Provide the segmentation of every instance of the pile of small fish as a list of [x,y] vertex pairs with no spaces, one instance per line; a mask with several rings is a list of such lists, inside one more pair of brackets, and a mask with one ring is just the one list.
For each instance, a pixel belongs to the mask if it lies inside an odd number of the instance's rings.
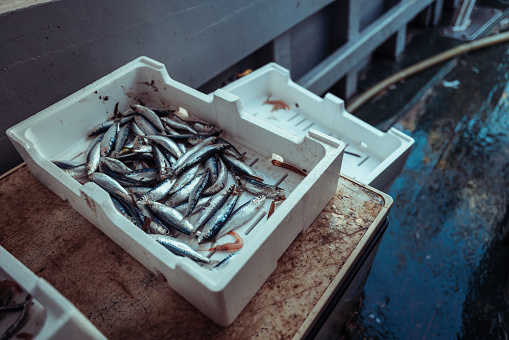
[[[216,130],[214,125],[191,119],[184,108],[174,110],[153,108],[133,103],[124,113],[118,112],[118,102],[113,117],[98,125],[89,132],[89,138],[94,138],[87,151],[87,161],[82,164],[71,161],[52,161],[59,167],[74,178],[93,182],[109,193],[117,210],[154,239],[177,255],[185,256],[216,269],[226,262],[216,263],[199,251],[237,251],[244,245],[242,239],[233,231],[251,220],[267,199],[280,200],[285,198],[284,190],[277,186],[264,183],[257,173],[243,160],[244,156],[229,142],[221,138],[221,130]],[[227,234],[234,235],[236,242],[215,246],[217,240]],[[256,196],[237,208],[237,203],[244,191]],[[188,236],[188,243],[176,238],[183,234]],[[193,224],[189,218],[194,213],[198,216]],[[199,249],[206,243],[211,243],[211,248]],[[236,252],[225,259],[231,258]]]

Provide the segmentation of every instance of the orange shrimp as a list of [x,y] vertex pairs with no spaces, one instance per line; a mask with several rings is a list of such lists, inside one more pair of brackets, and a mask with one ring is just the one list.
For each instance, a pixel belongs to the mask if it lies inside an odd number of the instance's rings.
[[239,250],[243,247],[244,243],[243,241],[238,234],[233,231],[231,231],[227,234],[234,236],[236,241],[232,243],[228,243],[220,245],[217,246],[212,248],[206,249],[198,249],[201,251],[218,251],[216,252],[225,251],[235,251]]
[[270,95],[265,102],[264,100],[264,104],[268,104],[273,105],[271,112],[276,111],[280,109],[286,110],[290,110],[290,108],[288,104],[281,100],[270,100]]
[[275,207],[275,203],[281,201],[285,199],[274,199],[271,203],[267,216],[267,219],[271,217],[270,216],[274,213]]
[[288,163],[282,162],[275,159],[274,158],[271,162],[273,165],[285,168],[293,171],[303,176],[307,176],[307,172],[306,172],[303,170],[301,170],[294,166]]

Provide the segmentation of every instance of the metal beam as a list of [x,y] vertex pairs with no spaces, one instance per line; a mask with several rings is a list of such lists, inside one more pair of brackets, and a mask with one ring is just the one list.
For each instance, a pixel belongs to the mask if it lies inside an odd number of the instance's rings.
[[435,0],[410,0],[399,3],[362,31],[358,39],[348,41],[347,43],[335,51],[296,82],[318,95],[322,95],[340,79],[357,65],[357,63],[367,57],[378,47],[392,35],[399,30]]

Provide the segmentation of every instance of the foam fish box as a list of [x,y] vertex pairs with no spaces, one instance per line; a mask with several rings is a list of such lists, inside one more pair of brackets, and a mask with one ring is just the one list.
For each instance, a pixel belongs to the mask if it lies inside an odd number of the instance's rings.
[[[291,134],[243,111],[238,97],[220,89],[208,96],[170,78],[163,64],[145,57],[140,57],[83,89],[9,129],[7,134],[35,176],[60,197],[69,201],[75,209],[154,273],[164,275],[171,287],[218,324],[226,326],[232,323],[276,267],[278,259],[301,231],[308,227],[336,192],[345,144],[313,129],[302,135]],[[72,159],[85,162],[86,151],[91,141],[86,134],[113,113],[116,102],[121,112],[134,103],[142,103],[148,106],[166,108],[172,105],[183,107],[194,117],[215,125],[223,131],[221,136],[246,153],[247,161],[270,184],[278,183],[285,191],[287,199],[279,204],[271,218],[267,219],[270,202],[266,201],[264,206],[252,220],[237,230],[244,241],[244,246],[229,264],[219,270],[212,271],[187,258],[176,256],[156,242],[117,211],[107,193],[91,182],[82,185],[53,164],[52,160]],[[279,155],[286,161],[308,171],[306,177],[271,164],[273,154]],[[216,253],[211,258],[219,261],[227,255]],[[244,201],[250,198],[248,193],[241,196]]]
[[[350,114],[345,109],[343,100],[327,92],[323,99],[292,81],[288,70],[275,63],[270,63],[247,75],[227,85],[222,89],[240,97],[244,110],[250,114],[266,122],[279,127],[297,136],[304,136],[310,129],[314,129],[341,140],[346,143],[345,155],[342,164],[342,172],[350,177],[381,190],[387,190],[402,170],[414,142],[412,138],[394,128],[384,133]],[[267,104],[266,100],[275,102],[280,101],[288,105],[286,109],[282,106]]]
[[[48,339],[106,339],[88,319],[70,302],[46,281],[33,273],[5,249],[0,246],[0,282],[7,280],[16,282],[21,289],[13,295],[14,303],[22,303],[27,295],[31,295],[31,301],[25,321],[17,334],[31,335],[35,339],[43,340]],[[16,321],[21,311],[11,313],[5,313],[2,317],[0,329],[1,335]],[[14,334],[13,338],[17,338]]]

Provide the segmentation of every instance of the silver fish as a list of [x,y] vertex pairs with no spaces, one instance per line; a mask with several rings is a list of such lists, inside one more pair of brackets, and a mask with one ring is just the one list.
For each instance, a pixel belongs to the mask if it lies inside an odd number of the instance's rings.
[[255,195],[264,195],[270,199],[285,199],[285,194],[284,189],[276,186],[267,184],[248,177],[244,177],[240,176],[238,180],[241,186],[247,191]]
[[179,174],[188,168],[205,160],[215,154],[225,149],[230,146],[227,144],[215,144],[211,145],[207,145],[193,153],[189,160],[184,163],[177,165],[173,172],[174,176]]
[[158,201],[165,197],[176,182],[176,178],[169,178],[160,183],[148,192],[142,196],[139,200],[144,201]]
[[[220,230],[232,212],[239,198],[239,195],[231,195],[227,201],[216,212],[208,221],[205,225],[202,232],[198,237],[198,245],[208,241],[212,240]],[[191,242],[194,242],[195,238],[192,238]]]
[[166,124],[170,127],[174,129],[181,130],[185,130],[191,133],[195,134],[199,133],[198,132],[189,126],[185,124],[178,122],[174,120],[169,117],[162,117],[161,120],[162,120],[164,124]]
[[243,225],[249,221],[254,216],[265,201],[266,197],[264,194],[259,196],[255,197],[241,206],[232,213],[224,224],[221,229],[217,234],[216,239],[218,239],[226,234],[231,231]]
[[189,195],[188,202],[188,206],[186,211],[184,215],[184,217],[186,217],[190,215],[194,209],[201,195],[208,183],[210,175],[210,171],[208,169],[204,174],[200,176],[200,180],[197,184],[191,191]]
[[228,199],[233,192],[235,188],[234,183],[228,187],[224,189],[216,195],[210,197],[206,205],[202,207],[200,215],[195,223],[195,229],[200,230],[216,212]]
[[209,187],[204,191],[203,195],[206,196],[215,194],[223,189],[226,185],[228,181],[228,171],[222,160],[219,157],[218,162],[218,175],[215,182]]
[[125,188],[121,186],[118,182],[109,176],[98,172],[93,173],[88,176],[90,180],[97,184],[106,191],[111,194],[117,195],[119,197],[127,201],[127,202],[134,203],[132,198]]
[[110,126],[104,135],[104,136],[101,142],[101,147],[100,152],[101,156],[108,156],[113,147],[114,144],[116,139],[119,128],[119,124],[120,123],[116,122],[111,126]]
[[100,154],[101,144],[100,142],[96,142],[95,144],[90,150],[87,155],[87,175],[90,175],[96,171],[99,165],[101,156]]
[[100,162],[107,166],[110,170],[119,174],[125,174],[130,173],[134,170],[131,169],[122,162],[117,159],[108,157],[100,157]]
[[164,224],[168,225],[185,234],[189,236],[194,229],[194,226],[186,219],[175,209],[166,205],[157,202],[149,201],[144,203]]
[[130,106],[132,109],[141,115],[146,119],[160,131],[162,132],[165,129],[159,117],[155,112],[148,108],[144,106],[138,104],[134,104]]
[[171,139],[165,136],[155,135],[147,135],[143,137],[145,138],[151,142],[159,145],[167,150],[177,158],[180,158],[183,154],[183,153],[178,144]]
[[173,193],[170,197],[165,203],[167,205],[171,207],[177,206],[178,205],[188,200],[189,196],[194,188],[195,188],[195,186],[199,184],[204,173],[200,173],[202,174],[198,175],[185,185],[181,188]]
[[139,129],[143,131],[144,134],[149,135],[157,135],[158,131],[156,127],[141,115],[135,115],[134,120]]
[[153,234],[148,236],[164,246],[175,254],[181,256],[187,257],[197,262],[210,263],[211,261],[209,258],[201,254],[197,251],[192,248],[187,244],[172,237],[164,235]]

